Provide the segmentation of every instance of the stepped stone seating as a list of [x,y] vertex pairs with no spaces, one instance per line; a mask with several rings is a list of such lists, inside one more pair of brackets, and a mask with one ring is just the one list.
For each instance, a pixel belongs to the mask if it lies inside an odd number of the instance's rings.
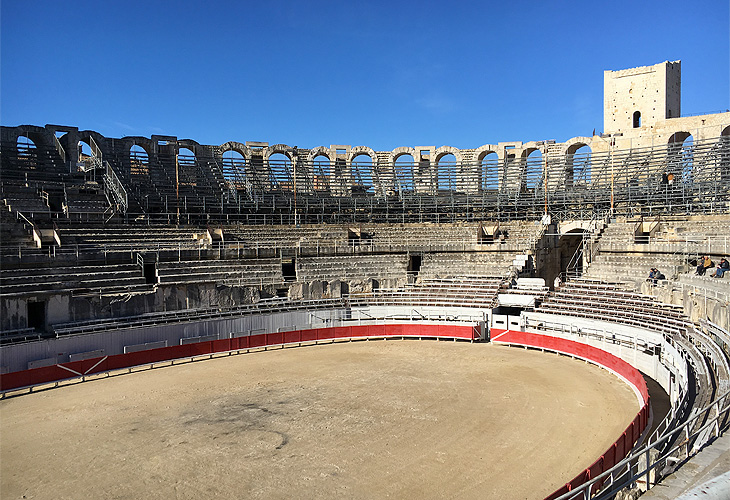
[[4,181],[2,184],[2,198],[6,206],[8,206],[14,211],[18,211],[29,217],[35,217],[44,215],[50,215],[51,211],[49,207],[48,202],[41,197],[37,189],[23,184],[13,184]]
[[477,244],[477,225],[462,225],[440,224],[427,225],[409,224],[392,224],[390,225],[363,225],[362,231],[371,236],[373,245],[398,245],[407,244],[444,242],[473,244]]
[[311,247],[333,245],[331,244],[346,245],[348,241],[348,232],[346,227],[337,226],[333,227],[314,226],[310,227],[280,226],[240,226],[233,228],[227,228],[223,236],[228,240],[236,240],[245,244],[259,247],[292,248],[300,246]]
[[507,251],[496,251],[492,252],[466,253],[435,253],[423,255],[419,276],[420,279],[445,277],[463,275],[477,275],[486,276],[505,275],[509,270],[515,256],[513,252]]
[[640,221],[622,221],[611,223],[605,230],[599,241],[599,252],[594,258],[584,276],[593,278],[632,283],[637,289],[646,278],[651,267],[657,267],[669,279],[677,279],[681,274],[691,273],[695,270],[690,261],[703,254],[710,254],[717,262],[730,243],[730,218],[726,216],[696,216],[674,221],[663,219],[657,222],[644,221],[644,225],[653,227],[650,236],[638,232]]
[[66,191],[66,213],[69,218],[86,218],[94,220],[101,220],[105,212],[109,207],[109,203],[103,190],[100,185],[90,185],[86,186],[78,186],[68,187]]
[[77,246],[82,250],[152,251],[159,249],[198,249],[206,240],[198,240],[198,236],[204,234],[206,230],[184,228],[180,229],[172,227],[121,226],[119,227],[88,228],[59,228],[58,232],[61,240],[61,246]]
[[492,309],[502,282],[501,277],[467,276],[462,276],[451,279],[427,279],[418,284],[411,284],[396,290],[381,290],[375,295],[373,302],[380,304],[399,304],[430,305],[460,307],[476,307]]
[[2,236],[0,239],[0,248],[3,254],[14,252],[18,252],[18,248],[22,249],[31,248],[36,248],[36,243],[33,239],[32,234],[32,228],[24,221],[18,218],[16,214],[12,212],[8,206],[4,206],[0,204],[0,224],[2,227]]
[[47,293],[58,293],[62,291],[70,291],[76,295],[92,291],[103,295],[146,291],[150,289],[142,273],[140,266],[133,264],[117,264],[104,266],[42,267],[10,269],[0,269],[0,296],[16,296]]
[[158,267],[158,277],[161,285],[213,282],[224,285],[233,286],[253,286],[267,284],[278,284],[284,282],[280,260],[276,259],[257,259],[241,260],[228,259],[224,260],[209,260],[170,262],[159,262]]
[[680,334],[686,335],[688,329],[693,326],[684,316],[682,307],[663,303],[653,297],[626,290],[620,284],[588,279],[570,280],[550,294],[536,310],[538,312],[582,317],[592,319],[609,321],[652,329],[670,335]]
[[408,257],[402,253],[392,255],[359,255],[298,258],[296,262],[298,281],[349,279],[382,279],[399,278],[406,279],[407,273]]
[[603,279],[607,281],[631,283],[634,287],[645,281],[651,268],[656,267],[669,279],[673,279],[687,269],[687,265],[683,255],[669,254],[655,254],[649,255],[626,252],[613,252],[609,253],[600,253],[594,257],[593,261],[583,276],[598,279]]
[[679,286],[686,287],[693,291],[695,295],[700,297],[704,296],[715,297],[725,302],[730,302],[730,273],[725,273],[723,279],[712,278],[708,273],[704,276],[697,276],[691,273],[687,273],[679,276],[678,283]]
[[710,244],[714,238],[730,238],[730,217],[726,216],[715,216],[708,215],[702,216],[689,217],[674,221],[662,220],[654,237],[660,241],[673,242],[704,242],[709,240]]

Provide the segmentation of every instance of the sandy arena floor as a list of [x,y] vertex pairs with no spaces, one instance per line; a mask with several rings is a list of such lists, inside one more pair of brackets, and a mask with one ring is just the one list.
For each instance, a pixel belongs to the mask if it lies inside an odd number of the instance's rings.
[[4,500],[18,499],[325,498],[543,498],[597,458],[627,426],[640,408],[632,391],[609,372],[569,358],[497,345],[426,341],[373,341],[304,347],[240,355],[119,376],[0,401],[0,497]]

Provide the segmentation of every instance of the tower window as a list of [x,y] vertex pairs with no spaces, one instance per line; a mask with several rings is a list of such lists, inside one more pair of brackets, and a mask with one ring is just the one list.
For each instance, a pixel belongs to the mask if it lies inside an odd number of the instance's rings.
[[633,128],[639,128],[641,125],[641,115],[640,111],[635,111],[633,115]]

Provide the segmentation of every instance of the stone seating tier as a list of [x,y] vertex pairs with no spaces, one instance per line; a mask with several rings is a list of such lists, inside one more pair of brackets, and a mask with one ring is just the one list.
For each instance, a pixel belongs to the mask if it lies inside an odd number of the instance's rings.
[[684,316],[682,307],[658,302],[655,298],[622,289],[613,284],[587,280],[568,282],[549,295],[543,303],[537,308],[537,312],[572,315],[594,319],[612,321],[655,329],[667,334],[685,334],[692,325]]

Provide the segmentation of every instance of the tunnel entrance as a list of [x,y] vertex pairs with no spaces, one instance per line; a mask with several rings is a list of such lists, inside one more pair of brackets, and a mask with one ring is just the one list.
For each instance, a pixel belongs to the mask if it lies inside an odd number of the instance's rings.
[[284,281],[296,281],[296,258],[292,258],[288,260],[282,260],[281,267],[282,265],[282,274]]
[[46,301],[39,301],[35,302],[27,302],[27,322],[29,328],[33,328],[37,331],[44,331],[46,322]]

